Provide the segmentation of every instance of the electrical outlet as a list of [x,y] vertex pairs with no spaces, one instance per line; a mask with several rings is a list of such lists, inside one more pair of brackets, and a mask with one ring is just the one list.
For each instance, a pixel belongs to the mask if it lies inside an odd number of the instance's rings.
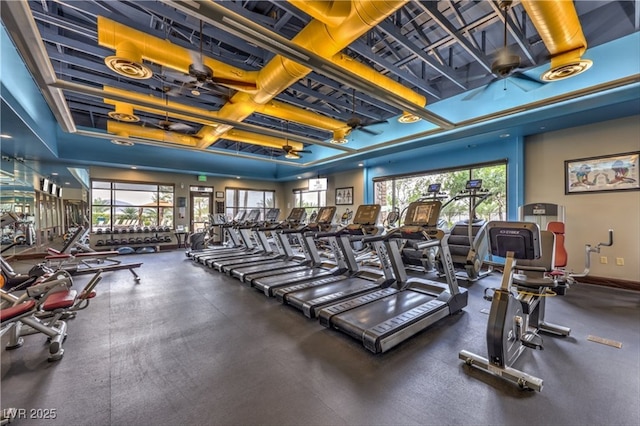
[[619,266],[624,266],[624,258],[619,257],[617,258],[616,259],[616,265]]
[[606,264],[608,263],[608,259],[607,256],[600,256],[600,263],[602,264]]

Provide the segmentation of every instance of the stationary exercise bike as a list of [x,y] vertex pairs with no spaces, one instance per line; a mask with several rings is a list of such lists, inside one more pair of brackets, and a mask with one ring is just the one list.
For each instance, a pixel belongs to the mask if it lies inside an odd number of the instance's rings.
[[511,367],[526,348],[543,349],[542,338],[538,333],[542,331],[566,337],[571,333],[569,328],[545,322],[545,308],[547,296],[554,295],[552,290],[556,283],[548,273],[553,269],[555,237],[553,233],[548,231],[540,231],[536,224],[527,222],[510,222],[494,221],[488,223],[487,230],[490,254],[505,258],[501,287],[493,293],[486,335],[488,359],[464,350],[459,353],[459,357],[469,365],[489,372],[495,375],[516,383],[520,388],[541,391],[544,380]]

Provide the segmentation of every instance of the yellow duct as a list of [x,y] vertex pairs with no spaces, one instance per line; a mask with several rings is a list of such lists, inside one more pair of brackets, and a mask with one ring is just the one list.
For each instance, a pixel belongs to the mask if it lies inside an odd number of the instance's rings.
[[[300,46],[313,52],[325,58],[331,58],[355,40],[405,4],[406,0],[401,1],[353,0],[344,19],[335,18],[341,25],[330,26],[316,19],[312,20],[292,41]],[[231,103],[224,106],[219,112],[219,117],[236,121],[243,121],[249,114],[243,114],[233,106],[236,102],[263,105],[267,103],[284,90],[311,72],[311,69],[281,56],[277,54],[270,62],[265,65],[258,75],[257,81],[259,89],[255,94],[238,93],[232,97]],[[346,5],[336,5],[323,8],[322,1],[317,2],[299,2],[295,3],[304,11],[308,11],[311,16],[320,15],[318,11],[335,10],[346,11]],[[399,92],[403,86],[395,82],[389,89]],[[211,138],[203,138],[202,146]],[[307,3],[313,7],[307,8]]]
[[[133,105],[117,101],[107,98],[103,98],[104,103],[116,106],[116,112],[125,111],[133,114],[133,107],[138,110],[160,115],[165,115],[167,107],[185,112],[185,115],[171,112],[167,114],[171,117],[187,121],[194,122],[215,127],[219,125],[215,122],[193,117],[187,114],[194,114],[211,117],[213,121],[217,117],[217,113],[198,108],[193,107],[171,101],[172,100],[158,98],[151,95],[145,95],[108,86],[103,86],[103,91],[108,94],[111,93],[115,95],[124,96],[142,101],[146,103],[152,103],[158,106],[158,109],[139,105]],[[116,116],[111,118],[119,119]],[[121,121],[129,121],[127,120],[118,120]],[[110,118],[113,115],[109,114]]]
[[287,145],[292,147],[295,150],[301,150],[305,148],[302,143],[269,136],[256,134],[236,129],[232,129],[226,133],[223,137],[228,140],[258,145],[265,147],[280,149]]
[[137,125],[114,121],[107,121],[107,132],[115,134],[125,134],[134,137],[145,139],[167,142],[187,146],[196,146],[199,140],[197,137],[163,130],[144,127]]
[[592,61],[580,58],[587,48],[587,43],[581,27],[573,1],[561,0],[552,1],[525,0],[521,2],[551,55],[551,69],[543,74],[541,78],[547,81],[558,80],[576,75],[586,70],[592,65]]
[[[355,70],[376,85],[382,85],[388,90],[403,94],[408,99],[423,108],[426,103],[426,99],[394,81],[380,75],[374,71],[358,65],[337,54],[348,45],[405,4],[407,0],[397,1],[355,0],[346,4],[339,1],[327,1],[295,2],[295,4],[312,16],[321,17],[331,25],[326,24],[318,20],[311,21],[292,41],[322,57],[337,61],[350,70]],[[217,113],[219,118],[234,121],[242,121],[254,112],[260,112],[266,115],[270,111],[280,118],[294,121],[332,131],[345,128],[345,124],[330,120],[318,114],[311,118],[311,113],[306,114],[299,111],[294,115],[292,109],[283,115],[273,110],[271,106],[263,107],[284,90],[309,73],[311,69],[277,55],[258,73],[255,80],[259,89],[255,92],[238,92]],[[124,46],[131,50],[129,43],[137,46],[140,56],[154,62],[188,73],[188,65],[192,63],[189,51],[178,47],[165,40],[161,40],[121,25],[105,18],[99,17],[99,43],[104,46],[117,49]],[[213,143],[232,127],[220,125],[216,128],[210,127],[202,128],[211,132],[207,135],[203,135],[198,146],[203,148]],[[205,64],[216,71],[220,69],[234,69],[226,64],[206,62],[211,58],[205,58]],[[230,78],[234,75],[224,75]]]
[[340,53],[330,58],[333,63],[362,77],[376,86],[385,88],[404,97],[408,101],[418,106],[423,107],[427,105],[427,99],[418,93],[400,84],[388,77],[346,55]]
[[[98,41],[99,45],[116,50],[116,55],[106,58],[107,65],[115,71],[132,78],[151,78],[152,72],[143,73],[138,76],[136,71],[131,69],[139,64],[141,68],[148,68],[140,62],[145,59],[189,75],[189,66],[194,63],[193,55],[199,55],[198,53],[175,45],[167,40],[162,40],[118,23],[102,16],[98,16]],[[201,63],[211,69],[215,78],[229,80],[229,84],[222,84],[238,90],[250,91],[255,90],[255,84],[257,75],[257,71],[246,71],[203,55]],[[118,64],[126,64],[120,68]],[[233,81],[237,81],[237,85],[233,85]]]
[[256,112],[269,116],[279,118],[285,120],[304,124],[311,127],[331,131],[347,127],[344,122],[299,108],[274,100],[273,100],[264,105],[257,105]]
[[352,3],[349,1],[340,0],[334,1],[321,0],[317,1],[297,0],[289,0],[290,3],[297,8],[303,11],[313,18],[329,26],[337,26],[342,24],[346,17],[350,14]]
[[[298,123],[328,131],[332,131],[346,127],[343,122],[274,100],[265,105],[258,105],[247,99],[246,102],[233,102],[233,107],[243,114],[257,112],[268,116]],[[169,99],[163,99],[150,95],[145,95],[108,86],[103,86],[104,92],[140,100],[145,103],[155,103],[159,109],[135,105],[135,109],[160,115],[166,114],[167,107],[181,110],[187,113],[211,117],[214,121],[218,116],[217,112],[211,111],[174,102]],[[123,116],[127,113],[134,116],[132,105],[124,103],[107,98],[103,98],[103,102],[115,106],[119,116]],[[224,127],[214,122],[172,112],[168,112],[170,117],[198,123],[215,127]],[[117,118],[115,114],[108,114],[119,121],[129,121]]]
[[[215,132],[217,136],[234,141],[274,148],[281,148],[287,144],[297,150],[304,149],[303,143],[238,130],[231,130],[230,126],[221,125],[191,116],[174,113],[168,113],[169,117],[181,119],[192,122],[196,122],[204,125],[196,136],[183,135],[173,132],[168,132],[161,129],[156,129],[137,126],[129,126],[121,127],[119,122],[108,122],[108,132],[113,133],[127,133],[132,136],[194,146],[200,145],[202,139]],[[105,92],[142,99],[148,102],[155,102],[160,107],[166,106],[165,101],[151,96],[147,96],[125,91],[120,89],[104,86]],[[140,110],[161,115],[166,111],[142,106],[126,104],[108,99],[104,99],[105,103],[127,108],[132,112],[134,107]],[[201,115],[216,117],[216,113],[184,105],[169,102],[170,107]]]

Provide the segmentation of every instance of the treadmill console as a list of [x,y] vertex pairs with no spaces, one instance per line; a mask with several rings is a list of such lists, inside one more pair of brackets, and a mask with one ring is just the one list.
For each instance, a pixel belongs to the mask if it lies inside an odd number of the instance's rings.
[[428,201],[419,201],[411,203],[408,207],[404,222],[405,226],[436,227],[439,217],[439,215],[442,204],[439,200],[432,200]]
[[466,189],[469,190],[478,190],[482,188],[482,179],[471,179],[466,182]]
[[299,207],[297,208],[293,208],[290,213],[286,220],[291,223],[299,223],[303,221],[306,216],[306,212],[304,208]]
[[244,219],[245,222],[256,222],[259,220],[260,214],[260,209],[251,209],[249,213]]
[[378,204],[372,204],[370,205],[360,205],[357,210],[353,222],[354,224],[363,225],[374,225],[377,223],[381,209],[381,206]]
[[352,235],[374,235],[381,231],[376,225],[382,207],[378,204],[372,204],[370,205],[360,205],[357,210],[352,224],[347,225],[343,230],[345,232]]
[[270,208],[265,215],[265,221],[268,222],[276,222],[280,213],[280,209],[278,208]]
[[331,206],[327,207],[322,207],[319,212],[317,216],[316,223],[321,224],[329,224],[332,222],[333,218],[335,215],[336,207],[334,206]]

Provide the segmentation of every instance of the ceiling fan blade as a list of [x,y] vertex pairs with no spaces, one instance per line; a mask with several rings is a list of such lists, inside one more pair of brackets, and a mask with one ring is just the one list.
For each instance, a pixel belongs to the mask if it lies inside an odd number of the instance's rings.
[[200,53],[192,50],[189,50],[189,54],[192,62],[191,64],[192,68],[198,71],[202,72],[206,72],[202,59],[202,57]]
[[246,91],[251,90],[257,90],[257,85],[254,83],[238,80],[216,77],[215,76],[210,79],[213,83],[218,84],[223,86]]
[[492,80],[492,81],[483,87],[478,88],[473,90],[467,95],[463,98],[462,97],[462,101],[467,101],[475,99],[475,98],[480,96],[489,89],[489,87],[497,80]]
[[380,135],[382,132],[370,130],[365,127],[360,126],[360,127],[356,129],[368,134],[373,135]]
[[298,153],[312,153],[312,151],[308,150],[293,150],[293,152]]
[[371,126],[381,124],[387,124],[388,122],[388,120],[387,120],[381,119],[383,120],[378,120],[365,123],[364,126]]
[[519,87],[521,89],[526,92],[538,89],[546,84],[534,78],[529,76],[522,72],[518,72],[513,74],[511,79],[512,83]]
[[170,123],[168,127],[170,131],[181,132],[190,132],[195,131],[195,128],[191,126],[184,123]]

